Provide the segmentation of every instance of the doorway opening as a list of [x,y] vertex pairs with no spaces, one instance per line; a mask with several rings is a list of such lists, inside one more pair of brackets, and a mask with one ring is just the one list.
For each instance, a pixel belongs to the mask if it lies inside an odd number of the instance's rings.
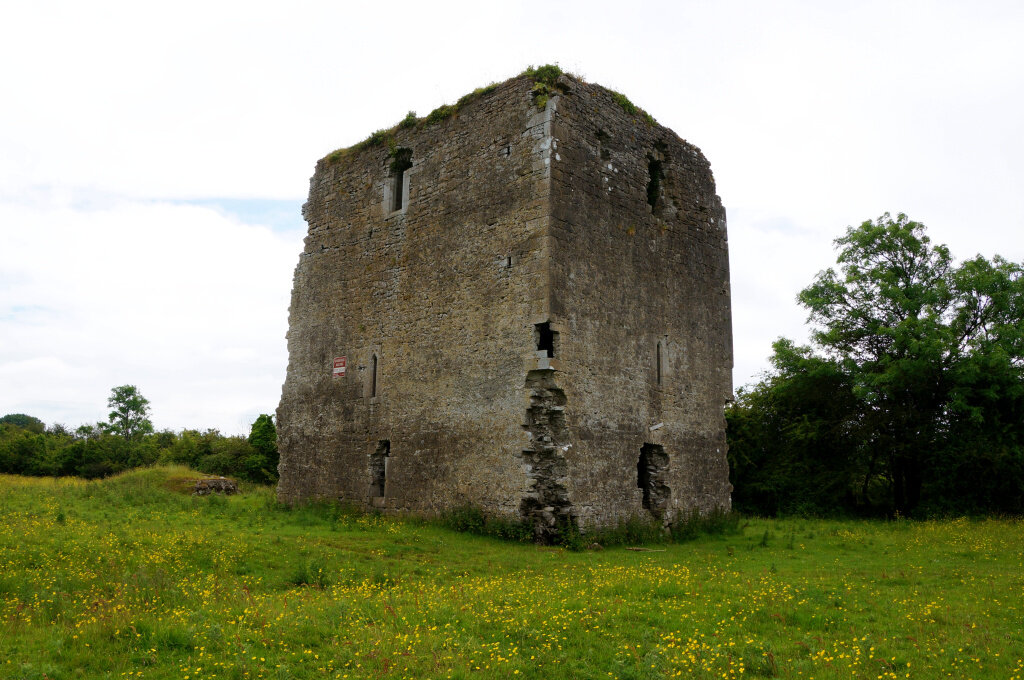
[[371,498],[380,498],[385,496],[387,470],[387,460],[390,454],[390,440],[380,440],[376,449],[370,457],[370,475],[371,481],[370,492]]
[[671,492],[666,482],[668,463],[668,457],[662,445],[644,443],[641,448],[640,454],[637,465],[637,485],[642,491],[642,507],[655,517],[661,519],[667,507]]

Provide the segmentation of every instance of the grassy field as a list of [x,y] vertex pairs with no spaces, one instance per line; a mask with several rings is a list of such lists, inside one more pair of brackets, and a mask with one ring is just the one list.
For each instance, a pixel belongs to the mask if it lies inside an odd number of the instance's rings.
[[316,508],[278,508],[269,489],[247,488],[237,497],[193,497],[182,491],[181,479],[195,475],[179,467],[138,471],[100,482],[0,477],[0,678],[559,678],[768,677],[791,678],[1024,678],[1024,524],[1019,521],[867,522],[744,519],[739,533],[637,551],[617,548],[582,553],[464,535],[423,523]]

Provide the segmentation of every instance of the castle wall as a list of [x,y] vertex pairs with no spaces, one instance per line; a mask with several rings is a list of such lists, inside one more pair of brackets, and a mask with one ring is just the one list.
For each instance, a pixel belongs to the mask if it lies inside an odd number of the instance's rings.
[[[318,496],[426,513],[470,503],[515,518],[526,486],[520,453],[528,444],[523,422],[524,355],[533,354],[533,319],[546,316],[548,264],[545,256],[549,181],[547,115],[530,104],[530,81],[522,78],[505,83],[438,123],[394,131],[397,147],[411,149],[412,167],[405,171],[403,209],[390,214],[395,198],[390,166],[394,158],[385,145],[354,151],[335,161],[319,161],[303,211],[310,228],[295,274],[288,335],[289,365],[278,414],[281,460],[279,498],[291,502]],[[347,376],[332,378],[332,359],[347,357]],[[377,486],[386,475],[386,490]]]
[[[731,394],[732,351],[725,215],[707,162],[700,151],[639,113],[629,115],[609,91],[564,76],[542,109],[531,96],[533,81],[521,75],[471,100],[445,121],[395,129],[393,146],[371,146],[319,161],[303,211],[310,228],[295,274],[290,316],[288,373],[278,411],[279,499],[290,502],[323,496],[394,510],[433,512],[469,504],[508,518],[531,520],[541,539],[567,521],[586,528],[649,514],[670,522],[683,513],[730,507],[723,406]],[[346,357],[346,377],[332,377],[332,359]]]
[[[602,88],[566,79],[570,94],[556,98],[553,128],[557,155],[552,162],[552,320],[560,331],[557,382],[564,391],[568,447],[564,453],[569,502],[582,525],[607,524],[634,514],[656,514],[671,522],[680,513],[730,507],[723,406],[731,394],[732,345],[726,219],[708,163],[698,149],[641,115],[630,115]],[[637,477],[651,475],[646,502]],[[651,186],[652,171],[661,181]]]

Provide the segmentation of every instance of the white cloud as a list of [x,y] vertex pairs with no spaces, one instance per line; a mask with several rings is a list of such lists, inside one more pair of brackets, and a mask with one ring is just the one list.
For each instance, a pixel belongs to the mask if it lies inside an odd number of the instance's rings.
[[888,211],[905,211],[961,257],[997,253],[1024,261],[1024,143],[1019,118],[1024,106],[1024,52],[1019,47],[1024,5],[1008,0],[950,1],[874,0],[855,3],[790,1],[657,2],[567,1],[541,6],[524,2],[271,3],[182,0],[171,5],[109,0],[88,3],[43,0],[6,6],[0,29],[0,86],[6,99],[0,115],[0,406],[70,423],[101,418],[110,386],[133,382],[153,401],[157,425],[244,429],[245,420],[274,407],[284,375],[284,334],[291,273],[300,248],[298,235],[259,227],[281,223],[280,215],[255,220],[253,210],[217,209],[230,201],[282,199],[300,205],[316,158],[400,120],[410,108],[424,114],[482,84],[512,76],[527,65],[554,62],[624,93],[706,153],[729,215],[737,386],[761,371],[775,336],[806,337],[804,314],[793,299],[834,257],[830,242],[847,227]]
[[110,387],[134,383],[151,402],[157,427],[217,427],[230,432],[243,431],[246,418],[275,410],[284,371],[289,283],[301,247],[298,234],[277,235],[268,228],[240,223],[210,208],[152,202],[121,201],[99,208],[2,204],[0,210],[7,245],[0,257],[6,283],[0,302],[0,374],[4,382],[0,411],[42,412],[72,424],[103,419]]

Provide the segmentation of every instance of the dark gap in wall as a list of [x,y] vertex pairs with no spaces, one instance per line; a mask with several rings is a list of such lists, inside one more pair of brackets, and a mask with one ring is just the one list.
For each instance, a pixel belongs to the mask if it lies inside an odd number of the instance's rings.
[[668,464],[668,457],[662,445],[643,443],[637,465],[637,486],[643,491],[642,502],[642,507],[658,519],[662,517],[667,506],[671,491],[665,482]]
[[376,449],[370,458],[371,497],[377,498],[384,497],[386,485],[387,459],[390,454],[390,440],[380,440]]
[[547,351],[547,357],[554,357],[554,338],[555,334],[550,327],[550,322],[544,322],[535,324],[536,333],[537,351]]
[[605,143],[611,139],[611,137],[607,131],[603,129],[598,129],[595,134],[596,137],[599,143],[599,155],[602,160],[610,160],[610,151],[605,147]]
[[662,384],[662,348],[660,340],[656,347],[656,374],[657,384],[660,385]]
[[647,187],[647,201],[652,209],[656,208],[661,194],[661,182],[664,177],[662,162],[660,159],[649,156],[649,181]]
[[404,183],[405,171],[412,167],[412,153],[411,149],[405,148],[399,148],[394,153],[390,168],[393,177],[392,192],[392,211],[402,210],[403,205]]
[[375,353],[372,357],[371,368],[371,375],[370,396],[371,398],[376,397],[377,389],[377,382],[378,360],[377,356]]

